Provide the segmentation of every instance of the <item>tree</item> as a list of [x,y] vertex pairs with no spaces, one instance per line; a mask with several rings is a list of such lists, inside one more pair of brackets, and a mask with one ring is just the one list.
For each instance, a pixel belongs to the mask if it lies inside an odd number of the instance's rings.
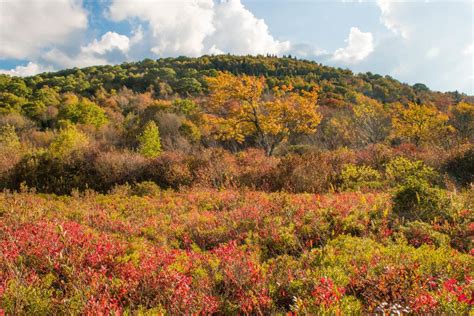
[[462,140],[474,140],[474,105],[465,102],[461,102],[452,108],[452,113],[453,117],[452,119],[452,123],[455,128],[457,132],[458,137]]
[[432,143],[441,140],[454,130],[448,123],[448,117],[446,114],[442,113],[432,106],[423,105],[419,104],[409,103],[406,107],[399,105],[394,108],[394,116],[392,122],[394,136],[397,137],[408,140],[418,146],[424,143]]
[[363,95],[357,95],[356,100],[356,105],[353,106],[353,124],[359,141],[363,144],[368,144],[382,142],[388,136],[390,129],[390,117],[389,115],[381,103]]
[[67,120],[73,123],[76,123],[92,125],[98,128],[108,122],[108,120],[104,110],[99,106],[93,102],[85,98],[78,99],[78,97],[72,94],[66,95],[62,105],[59,111],[59,119]]
[[49,149],[51,156],[59,158],[64,158],[68,156],[72,153],[76,151],[80,150],[86,147],[89,143],[88,136],[76,128],[76,126],[68,124],[62,128],[56,136],[51,144]]
[[292,134],[310,134],[315,133],[317,127],[321,120],[321,115],[316,111],[318,94],[316,89],[309,91],[294,92],[292,86],[275,87],[270,96],[264,95],[265,81],[264,77],[242,76],[238,77],[228,73],[220,72],[217,77],[206,77],[210,92],[208,102],[204,104],[205,118],[211,133],[221,140],[234,140],[241,143],[248,137],[255,137],[256,141],[265,151],[267,155],[271,155],[277,145],[286,140]]
[[139,153],[146,157],[150,158],[154,158],[158,157],[161,153],[162,149],[161,148],[161,144],[159,130],[157,126],[154,121],[149,121],[145,126],[143,132],[139,135],[138,139],[139,143]]

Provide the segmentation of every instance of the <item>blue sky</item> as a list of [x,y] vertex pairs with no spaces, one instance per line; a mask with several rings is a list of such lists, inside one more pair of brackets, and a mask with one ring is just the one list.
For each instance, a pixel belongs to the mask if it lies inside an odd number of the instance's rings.
[[0,0],[0,72],[16,75],[31,75],[39,72],[103,64],[112,64],[143,59],[183,55],[194,56],[223,53],[292,55],[359,72],[369,71],[392,77],[411,84],[422,82],[434,90],[447,91],[459,90],[474,95],[474,2],[449,0],[439,1],[394,1],[384,0],[362,1],[274,0],[39,0]]

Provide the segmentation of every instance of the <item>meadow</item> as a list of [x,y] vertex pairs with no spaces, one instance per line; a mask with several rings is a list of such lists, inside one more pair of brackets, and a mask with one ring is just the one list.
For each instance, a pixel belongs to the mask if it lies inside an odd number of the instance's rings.
[[473,302],[472,260],[467,239],[472,233],[472,192],[455,196],[459,212],[454,220],[429,224],[418,221],[403,222],[394,214],[390,196],[385,193],[367,193],[355,192],[318,195],[314,194],[266,193],[246,190],[222,190],[198,189],[185,192],[163,191],[148,182],[134,187],[128,185],[117,187],[112,194],[104,195],[89,191],[60,196],[30,192],[12,193],[6,192],[0,195],[0,295],[3,312],[7,314],[49,315],[54,314],[262,314],[294,312],[300,314],[357,314],[371,312],[382,312],[468,314]]

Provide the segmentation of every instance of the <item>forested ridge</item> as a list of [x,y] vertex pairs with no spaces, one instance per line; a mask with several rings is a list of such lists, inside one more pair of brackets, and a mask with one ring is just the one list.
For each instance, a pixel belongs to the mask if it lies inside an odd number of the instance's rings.
[[[164,58],[156,60],[146,59],[139,62],[129,62],[118,65],[111,65],[69,69],[56,72],[40,74],[23,80],[28,88],[34,91],[46,85],[62,93],[73,92],[90,98],[103,88],[108,92],[117,91],[125,87],[139,93],[152,91],[155,98],[171,97],[176,94],[183,96],[197,96],[207,93],[206,76],[215,76],[218,71],[228,71],[235,75],[266,76],[269,88],[279,85],[292,83],[297,89],[307,89],[316,84],[321,87],[321,104],[331,106],[349,100],[352,93],[360,93],[384,103],[401,101],[433,102],[440,106],[446,106],[464,100],[474,101],[470,96],[457,92],[442,93],[430,91],[428,87],[421,83],[412,86],[400,82],[392,77],[369,73],[354,74],[351,70],[324,66],[316,62],[296,59],[291,57],[249,56],[218,55],[195,58],[184,57],[172,58]],[[23,97],[31,90],[17,91]]]

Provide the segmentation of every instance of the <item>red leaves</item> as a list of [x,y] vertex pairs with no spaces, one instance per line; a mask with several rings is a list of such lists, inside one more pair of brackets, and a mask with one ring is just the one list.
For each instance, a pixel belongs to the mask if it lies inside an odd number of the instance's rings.
[[[469,278],[468,255],[449,249],[424,246],[417,248],[394,242],[391,229],[396,237],[400,229],[388,226],[387,203],[384,195],[351,193],[322,196],[203,190],[184,193],[166,192],[151,197],[94,196],[67,198],[74,203],[74,212],[64,201],[37,199],[41,209],[54,210],[46,215],[29,214],[26,209],[13,209],[19,216],[0,216],[0,280],[0,306],[10,299],[15,303],[28,302],[24,298],[44,303],[52,315],[70,307],[72,301],[77,314],[120,314],[141,309],[152,313],[185,314],[267,314],[290,311],[304,314],[333,313],[347,313],[354,310],[371,312],[380,309],[406,310],[416,313],[451,310],[464,311],[473,303],[473,281]],[[434,264],[433,257],[443,260],[443,264]],[[413,230],[413,236],[419,237],[418,230]],[[6,314],[14,309],[6,307]]]
[[243,313],[247,314],[252,313],[256,313],[261,314],[270,307],[271,300],[268,294],[268,290],[266,287],[264,276],[258,265],[253,259],[249,253],[238,248],[236,242],[233,241],[214,250],[213,252],[220,261],[220,269],[223,273],[223,277],[222,281],[223,285],[226,290],[224,294],[225,298],[238,305]]
[[345,292],[344,288],[339,288],[335,286],[333,282],[330,278],[322,277],[319,281],[319,283],[312,292],[312,295],[315,299],[315,305],[322,305],[328,307],[338,302]]

